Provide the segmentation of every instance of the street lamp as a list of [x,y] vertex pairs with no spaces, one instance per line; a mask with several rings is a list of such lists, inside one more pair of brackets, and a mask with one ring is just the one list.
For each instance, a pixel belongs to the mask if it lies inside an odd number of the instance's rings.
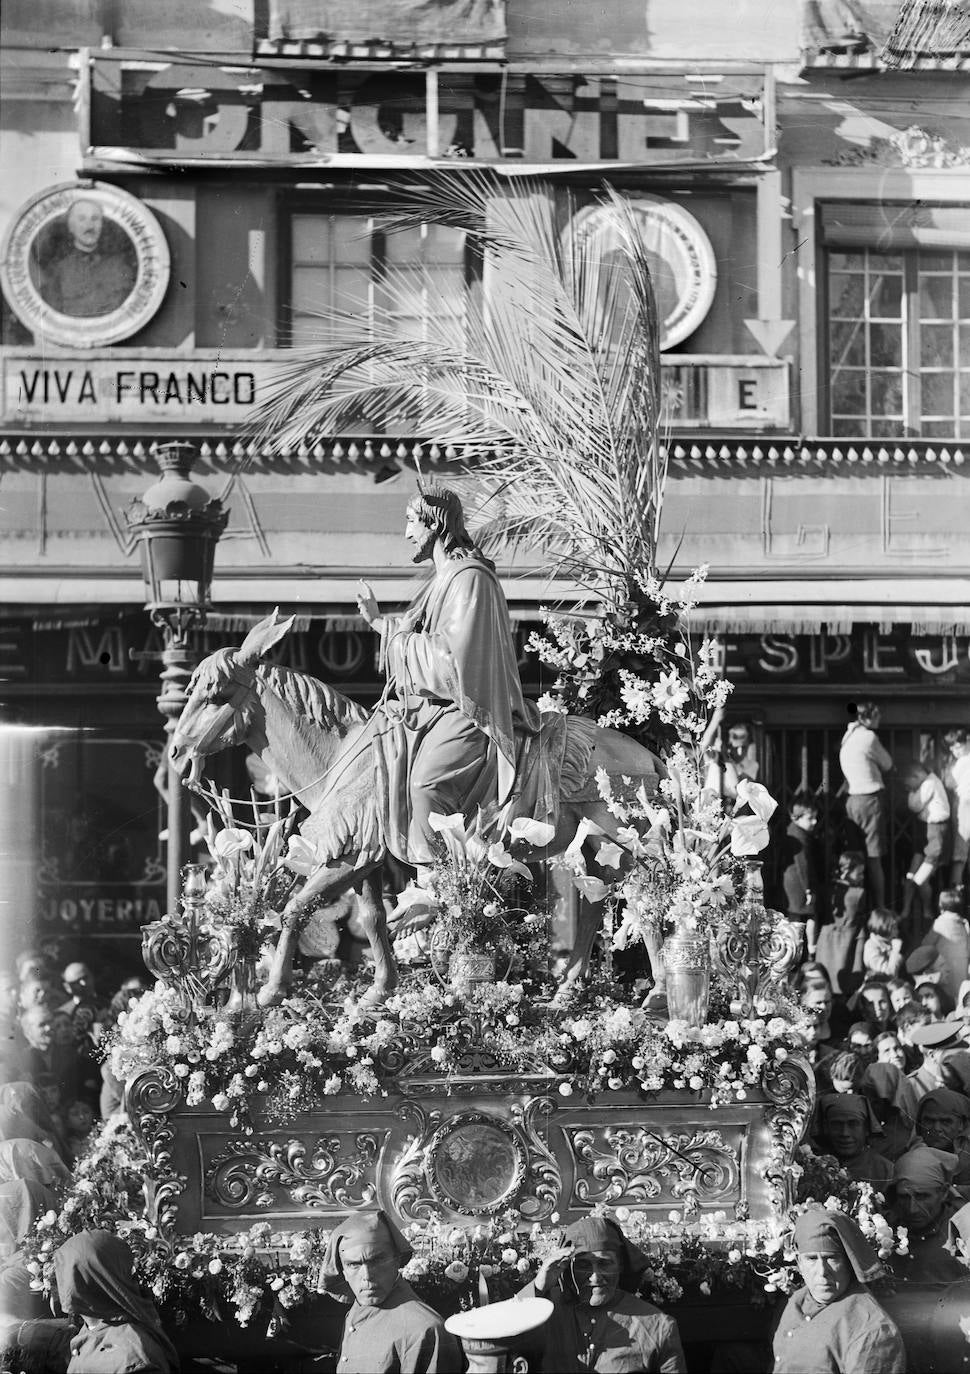
[[166,784],[168,837],[167,842],[167,911],[177,913],[181,892],[180,869],[187,850],[191,816],[180,778],[172,766],[169,751],[170,738],[187,699],[186,688],[197,659],[189,636],[204,624],[209,602],[216,543],[227,525],[228,511],[200,485],[188,479],[195,456],[191,444],[159,445],[156,454],[162,477],[124,510],[128,528],[140,544],[146,609],[163,636],[161,691],[156,703],[165,721],[166,741],[163,765]]

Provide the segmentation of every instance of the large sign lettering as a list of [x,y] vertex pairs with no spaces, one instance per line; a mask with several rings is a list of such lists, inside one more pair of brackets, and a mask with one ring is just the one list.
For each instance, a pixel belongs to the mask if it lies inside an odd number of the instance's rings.
[[[198,349],[183,354],[157,349],[126,350],[119,348],[74,354],[12,349],[0,351],[0,420],[12,424],[129,422],[158,424],[239,426],[251,418],[252,409],[269,393],[281,365],[291,363],[293,354],[285,350],[235,350]],[[662,363],[666,418],[676,430],[709,427],[752,430],[783,429],[789,424],[789,364],[783,360],[741,356],[711,359],[671,353]]]
[[911,636],[908,625],[883,633],[876,626],[857,626],[851,633],[731,635],[720,636],[724,643],[726,673],[734,681],[863,684],[890,686],[913,683],[945,685],[970,682],[970,636]]
[[2,370],[2,418],[11,423],[133,420],[180,424],[217,423],[236,426],[246,421],[272,377],[274,364],[264,356],[212,349],[180,355],[149,350],[130,352],[112,350],[72,357],[9,350],[0,359]]
[[719,75],[623,77],[578,74],[422,73],[355,68],[318,70],[309,66],[294,75],[277,70],[205,68],[141,60],[136,65],[99,54],[92,61],[89,143],[95,156],[115,155],[124,146],[175,160],[188,155],[228,158],[262,155],[284,160],[312,155],[333,158],[402,158],[606,162],[670,165],[686,161],[736,162],[754,159],[766,152],[762,77],[733,74],[726,83]]

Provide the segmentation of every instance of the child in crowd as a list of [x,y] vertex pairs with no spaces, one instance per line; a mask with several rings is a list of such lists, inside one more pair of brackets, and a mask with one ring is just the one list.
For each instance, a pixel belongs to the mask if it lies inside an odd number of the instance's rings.
[[937,915],[926,943],[935,945],[942,966],[940,983],[954,1003],[961,984],[967,976],[970,959],[970,928],[963,914],[963,889],[947,889],[940,893]]
[[83,1154],[94,1126],[95,1116],[89,1104],[77,1099],[67,1109],[65,1120],[67,1131],[67,1145],[70,1162],[75,1162]]
[[[902,913],[902,924],[918,939],[922,934],[932,908],[931,879],[940,866],[949,841],[950,817],[950,803],[942,780],[922,763],[913,763],[904,771],[903,780],[907,790],[907,805],[924,826],[923,848],[913,854],[907,874]],[[914,918],[914,907],[919,910]]]
[[900,921],[892,911],[886,908],[876,908],[870,915],[867,922],[868,935],[863,946],[863,963],[865,972],[897,978],[904,972],[905,965],[900,934]]
[[815,950],[818,932],[818,900],[819,888],[816,847],[813,837],[818,821],[818,809],[814,797],[808,791],[798,791],[791,802],[790,823],[782,843],[783,881],[787,918],[804,931],[808,950]]
[[825,967],[834,991],[844,997],[851,996],[861,981],[863,972],[862,955],[866,914],[865,886],[866,858],[860,851],[846,851],[839,856],[837,878],[832,887],[829,922],[820,929],[814,951],[814,958]]
[[944,990],[937,981],[927,981],[916,984],[916,1001],[930,1012],[934,1021],[945,1020],[953,1009],[953,1003]]
[[956,888],[962,883],[970,848],[970,733],[962,729],[949,731],[945,739],[949,746],[950,760],[947,772],[947,782],[950,795],[953,838],[951,857],[950,886]]
[[906,975],[904,963],[904,969],[899,976],[890,977],[886,979],[886,984],[894,1014],[910,1001],[914,1000],[914,982]]

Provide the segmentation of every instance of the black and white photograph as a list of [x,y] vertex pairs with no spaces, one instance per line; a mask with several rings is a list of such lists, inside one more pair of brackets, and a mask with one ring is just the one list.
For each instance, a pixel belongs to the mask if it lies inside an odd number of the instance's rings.
[[0,1371],[41,1374],[952,1374],[970,1358],[970,5],[950,0],[7,0],[0,7]]

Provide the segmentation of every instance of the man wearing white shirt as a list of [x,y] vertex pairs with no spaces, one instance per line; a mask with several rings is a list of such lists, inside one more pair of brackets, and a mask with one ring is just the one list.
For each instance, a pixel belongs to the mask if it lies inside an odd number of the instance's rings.
[[919,894],[923,920],[927,923],[932,913],[932,897],[931,880],[941,863],[948,845],[950,826],[950,803],[942,780],[921,763],[914,762],[905,771],[903,778],[907,791],[907,806],[925,826],[925,838],[922,849],[913,854],[906,877],[906,886],[901,916],[904,923],[910,918],[916,894]]
[[850,722],[841,742],[839,761],[848,792],[846,810],[848,818],[857,828],[864,840],[870,889],[871,907],[883,907],[885,903],[885,881],[882,860],[886,851],[888,831],[888,808],[884,776],[893,769],[892,758],[879,740],[876,732],[880,719],[880,708],[872,701],[859,703],[855,719]]

